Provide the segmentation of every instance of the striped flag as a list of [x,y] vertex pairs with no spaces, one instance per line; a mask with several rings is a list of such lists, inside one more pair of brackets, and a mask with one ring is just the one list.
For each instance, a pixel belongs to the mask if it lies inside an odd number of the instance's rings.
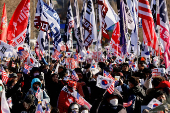
[[132,100],[127,103],[123,103],[123,107],[128,107],[132,105]]
[[62,55],[59,51],[55,50],[54,55],[53,53],[52,58],[55,58],[53,59],[59,60],[62,56]]
[[159,46],[156,34],[154,27],[154,22],[152,14],[150,7],[149,2],[148,0],[139,0],[139,4],[138,5],[139,11],[138,16],[142,18],[143,35],[144,42],[149,46],[151,46],[158,54],[158,44]]
[[77,96],[76,100],[78,104],[83,105],[84,105],[84,97],[83,99],[77,91]]
[[80,80],[79,79],[79,78],[75,71],[73,69],[72,73],[71,78],[76,81]]
[[3,67],[1,65],[1,70],[0,70],[2,74],[2,82],[5,84],[7,84],[8,80],[8,76],[5,71]]
[[40,96],[41,89],[42,88],[38,87],[37,92],[36,91],[35,96],[38,100],[39,101],[41,101],[41,94]]
[[42,105],[40,104],[38,104],[36,110],[36,112],[34,113],[43,113]]
[[45,113],[50,113],[51,111],[50,106],[49,108],[49,104],[46,103],[46,108]]
[[114,90],[115,79],[111,76],[112,75],[104,70],[103,74],[104,72],[104,77],[107,77],[113,80],[113,82],[111,86],[106,90],[111,94],[115,91]]
[[65,29],[64,42],[65,42],[67,51],[70,49],[71,49],[71,48],[73,45],[72,46],[73,42],[72,34],[71,31],[72,33],[72,28],[74,28],[74,20],[72,12],[72,9],[70,1],[69,0],[67,13],[66,20]]

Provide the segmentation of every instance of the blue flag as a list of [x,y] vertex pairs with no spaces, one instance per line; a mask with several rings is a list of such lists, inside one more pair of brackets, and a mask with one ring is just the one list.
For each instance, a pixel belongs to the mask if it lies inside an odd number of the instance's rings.
[[50,31],[52,31],[48,34],[52,37],[55,48],[59,51],[60,51],[60,48],[61,44],[60,46],[61,41],[60,28],[60,19],[56,11],[49,6],[41,0],[38,0],[37,6],[35,19],[34,22],[35,27],[39,28],[40,30],[47,31],[50,26]]
[[118,0],[117,2],[118,14],[120,18],[120,22],[119,20],[120,24],[120,31],[121,35],[120,40],[120,46],[122,47],[121,50],[124,56],[126,53],[126,39],[125,34],[127,30],[125,23],[126,25],[125,7],[123,6],[125,5],[124,0]]

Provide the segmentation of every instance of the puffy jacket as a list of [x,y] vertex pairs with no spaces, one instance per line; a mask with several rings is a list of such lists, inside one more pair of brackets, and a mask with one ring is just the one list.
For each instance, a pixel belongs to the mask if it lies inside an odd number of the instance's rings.
[[[34,94],[34,97],[37,91],[33,89],[33,85],[35,82],[39,82],[41,84],[41,81],[37,78],[34,78],[31,83],[31,87],[27,93],[26,96],[30,94]],[[42,102],[44,98],[45,99],[46,99],[47,103],[51,102],[50,101],[50,98],[49,97],[45,91],[41,89],[40,93],[41,97],[40,95],[41,99]],[[34,101],[36,106],[38,104],[38,100],[35,96],[35,100]],[[40,88],[41,86],[40,84]]]
[[144,97],[146,96],[145,91],[143,88],[138,85],[130,89],[128,85],[127,84],[123,84],[122,86],[122,90],[124,93],[125,94],[128,96],[128,102],[132,100],[132,105],[128,107],[127,108],[127,113],[140,113],[141,111],[141,104],[143,100]]

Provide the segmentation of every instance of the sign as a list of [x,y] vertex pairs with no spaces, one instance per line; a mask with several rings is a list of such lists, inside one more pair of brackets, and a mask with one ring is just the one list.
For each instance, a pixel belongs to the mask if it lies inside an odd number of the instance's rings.
[[156,68],[152,70],[152,76],[163,76],[165,72],[165,68]]
[[65,59],[66,63],[66,68],[69,69],[73,69],[77,68],[77,64],[75,60],[73,59],[75,58],[67,58]]

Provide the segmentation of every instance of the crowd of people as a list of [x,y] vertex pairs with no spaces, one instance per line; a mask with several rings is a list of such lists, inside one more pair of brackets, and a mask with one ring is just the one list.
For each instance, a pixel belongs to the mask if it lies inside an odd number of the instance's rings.
[[[5,97],[11,113],[32,113],[36,112],[41,109],[47,113],[51,112],[52,113],[142,113],[149,113],[153,108],[145,109],[141,109],[141,106],[147,106],[154,98],[161,102],[164,106],[157,110],[165,113],[169,111],[170,107],[168,103],[169,90],[170,86],[168,74],[164,73],[157,76],[152,76],[152,69],[157,68],[152,62],[147,66],[146,65],[145,58],[138,58],[138,70],[133,72],[127,60],[121,64],[115,63],[116,56],[109,57],[105,62],[97,62],[97,68],[92,70],[90,64],[86,62],[79,62],[78,67],[74,69],[78,77],[77,81],[71,78],[71,74],[73,70],[67,69],[65,65],[61,63],[65,56],[63,55],[59,61],[53,60],[49,65],[44,59],[40,62],[41,66],[37,67],[34,67],[27,73],[24,72],[24,62],[19,61],[19,59],[9,59],[9,61],[5,58],[1,59],[1,65],[4,69],[9,78],[6,84],[0,80],[0,89],[1,105],[0,109],[5,113],[3,106],[2,98],[4,99],[3,94]],[[103,76],[103,71],[108,72],[115,80],[114,88],[114,92],[111,94],[105,89],[100,88],[96,86],[97,78],[99,75]],[[82,100],[79,99],[78,96],[80,96]],[[76,96],[73,95],[77,92]],[[87,104],[83,104],[86,102]]]

